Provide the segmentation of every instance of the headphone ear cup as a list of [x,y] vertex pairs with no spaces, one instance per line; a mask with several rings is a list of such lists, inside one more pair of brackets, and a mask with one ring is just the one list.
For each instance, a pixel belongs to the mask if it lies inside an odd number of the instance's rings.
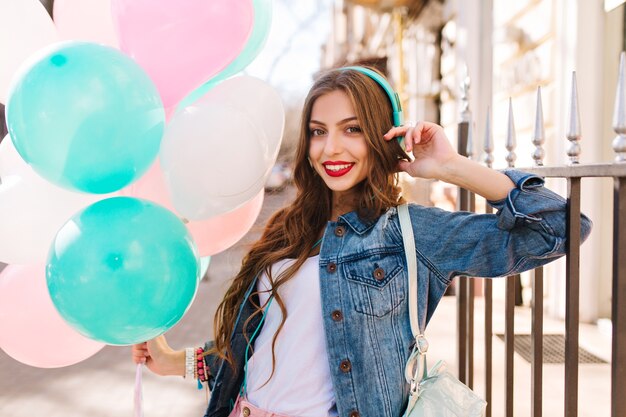
[[369,68],[358,66],[351,66],[339,68],[339,70],[353,70],[361,73],[367,76],[379,84],[382,89],[384,90],[388,97],[392,107],[392,112],[394,127],[402,126],[403,116],[401,102],[398,94],[393,89],[386,79],[379,73]]

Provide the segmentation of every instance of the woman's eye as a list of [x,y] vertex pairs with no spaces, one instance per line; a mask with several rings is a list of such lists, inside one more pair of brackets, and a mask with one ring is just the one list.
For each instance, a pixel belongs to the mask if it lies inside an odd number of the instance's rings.
[[310,135],[313,136],[320,136],[324,134],[325,132],[321,129],[311,129],[310,131]]
[[348,133],[361,133],[362,131],[360,127],[358,126],[350,126],[346,128],[346,129]]

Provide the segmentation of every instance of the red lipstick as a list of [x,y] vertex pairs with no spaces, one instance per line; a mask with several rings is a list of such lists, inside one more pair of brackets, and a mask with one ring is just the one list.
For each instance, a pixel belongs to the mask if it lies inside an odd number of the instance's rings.
[[351,170],[354,165],[354,163],[342,161],[327,161],[322,164],[324,166],[326,174],[332,177],[340,177],[346,174]]

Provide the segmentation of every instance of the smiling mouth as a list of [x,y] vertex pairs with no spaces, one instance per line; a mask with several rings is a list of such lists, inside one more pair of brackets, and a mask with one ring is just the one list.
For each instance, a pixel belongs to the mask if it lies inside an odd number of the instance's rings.
[[342,176],[346,174],[351,170],[355,163],[347,163],[333,164],[327,163],[323,164],[325,171],[329,176],[334,177],[338,177]]

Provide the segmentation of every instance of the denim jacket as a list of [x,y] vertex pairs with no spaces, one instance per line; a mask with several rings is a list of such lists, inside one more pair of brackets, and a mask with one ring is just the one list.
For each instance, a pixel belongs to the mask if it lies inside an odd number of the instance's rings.
[[[319,270],[323,318],[328,356],[339,417],[400,417],[408,397],[408,387],[404,377],[404,368],[414,340],[409,323],[406,262],[397,209],[392,208],[373,222],[365,222],[354,212],[343,215],[335,222],[327,222],[320,250]],[[421,323],[428,322],[453,277],[460,275],[476,277],[500,277],[517,273],[543,265],[565,254],[566,242],[566,200],[542,186],[544,182],[540,177],[513,170],[503,172],[517,185],[504,200],[489,203],[497,210],[497,214],[477,214],[466,212],[450,212],[432,207],[408,205],[414,232],[418,265],[418,313]],[[238,394],[243,378],[244,351],[246,346],[243,325],[259,303],[248,295],[241,307],[231,341],[236,363],[235,370],[214,356],[207,357],[211,376],[209,383],[212,395],[205,417],[227,417]],[[581,215],[581,236],[584,240],[591,231],[591,220]],[[247,334],[251,336],[261,320],[259,315],[248,324]]]

